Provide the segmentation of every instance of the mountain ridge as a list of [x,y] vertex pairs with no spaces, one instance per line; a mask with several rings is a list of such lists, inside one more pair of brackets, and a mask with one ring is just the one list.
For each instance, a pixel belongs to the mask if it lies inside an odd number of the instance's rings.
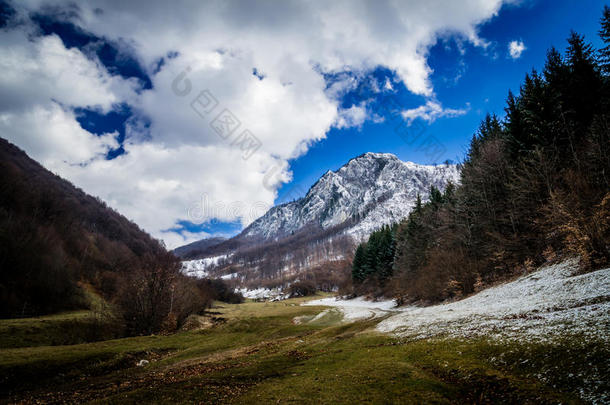
[[176,248],[171,251],[178,257],[183,257],[201,250],[207,249],[211,247],[215,246],[227,240],[227,238],[223,237],[210,237],[186,244]]
[[[304,197],[294,201],[275,206],[247,227],[241,234],[251,237],[261,237],[265,239],[277,239],[295,232],[307,225],[319,223],[323,229],[337,225],[354,216],[361,217],[365,222],[363,226],[352,229],[352,234],[361,239],[381,224],[374,224],[381,219],[384,223],[395,222],[407,215],[415,201],[418,193],[425,198],[431,186],[442,188],[450,181],[456,184],[459,180],[459,171],[456,165],[422,165],[411,162],[403,162],[392,153],[381,153],[367,152],[351,159],[345,164],[335,171],[329,170],[312,185]],[[395,190],[403,194],[385,206],[391,205],[395,212],[381,207],[378,211],[367,212],[368,205],[389,200],[396,196]],[[402,187],[398,178],[401,174],[410,178],[413,187]],[[389,217],[390,221],[384,221],[383,216]],[[415,184],[415,179],[419,180],[420,185]],[[365,180],[358,183],[358,178]],[[322,206],[318,203],[321,198]]]

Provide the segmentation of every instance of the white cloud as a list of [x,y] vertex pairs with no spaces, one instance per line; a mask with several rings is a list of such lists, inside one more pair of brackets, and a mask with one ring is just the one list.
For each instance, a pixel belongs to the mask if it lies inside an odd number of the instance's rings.
[[345,109],[341,109],[338,114],[337,119],[335,126],[338,128],[357,127],[361,127],[367,117],[367,109],[364,101],[358,105],[353,105],[349,108]]
[[113,103],[135,100],[136,83],[132,80],[126,80],[109,74],[98,61],[92,61],[75,48],[67,49],[56,35],[28,38],[32,33],[31,26],[25,25],[24,29],[0,32],[3,46],[0,55],[0,92],[3,96],[0,100],[0,125],[2,136],[23,148],[33,157],[48,167],[60,171],[64,165],[82,165],[97,157],[103,159],[108,150],[118,147],[115,133],[96,135],[89,133],[80,126],[71,107],[76,106],[93,108],[103,112],[111,111]]
[[384,90],[393,91],[394,89],[391,82],[389,78],[386,77],[385,80],[384,86]]
[[409,125],[416,119],[421,119],[430,123],[435,121],[436,119],[446,117],[454,117],[463,115],[467,113],[469,109],[469,105],[467,108],[461,109],[443,108],[441,104],[436,101],[429,100],[425,104],[415,108],[402,111],[401,114]]
[[509,55],[512,59],[516,59],[520,58],[524,50],[527,49],[522,41],[512,40],[508,45]]
[[241,217],[245,226],[254,219],[253,211],[261,215],[262,210],[269,207],[275,196],[275,190],[262,187],[265,170],[252,170],[251,166],[267,166],[271,163],[265,155],[253,155],[250,160],[244,161],[237,150],[214,146],[184,146],[167,148],[157,143],[127,145],[127,153],[111,161],[99,159],[90,163],[85,170],[78,166],[67,166],[59,164],[61,172],[78,186],[87,187],[87,191],[95,195],[103,195],[105,200],[113,207],[120,207],[120,212],[146,229],[156,230],[156,235],[168,238],[163,231],[175,227],[175,220],[182,219],[202,223],[215,218],[221,221],[231,221]]
[[50,103],[45,106],[35,106],[30,110],[22,113],[16,112],[0,112],[0,133],[4,134],[7,139],[25,149],[31,156],[51,169],[55,169],[61,172],[64,165],[75,165],[84,164],[97,157],[102,159],[109,150],[119,146],[115,138],[116,133],[104,134],[99,136],[93,135],[81,128],[72,112],[65,110],[55,103]]
[[0,77],[0,89],[3,96],[0,102],[1,111],[26,111],[34,105],[48,105],[53,100],[67,106],[96,107],[105,112],[109,111],[114,103],[133,100],[136,82],[110,75],[98,61],[92,61],[75,48],[66,49],[60,38],[54,35],[30,39],[31,31],[13,30],[0,33],[2,40],[2,52],[0,52],[0,68],[3,73]]
[[[477,26],[498,13],[502,0],[442,0],[411,2],[392,1],[283,2],[251,1],[203,2],[128,1],[122,2],[99,0],[79,3],[80,15],[73,22],[101,37],[129,45],[152,79],[153,89],[136,92],[137,82],[110,74],[98,60],[88,58],[76,49],[66,49],[57,36],[32,37],[32,23],[0,32],[0,92],[0,125],[4,136],[26,150],[47,167],[103,199],[157,237],[164,238],[171,248],[182,240],[163,231],[187,217],[188,210],[205,192],[213,203],[243,203],[243,209],[229,209],[218,219],[250,222],[250,207],[273,204],[279,184],[290,180],[288,160],[306,152],[310,144],[324,138],[331,127],[360,126],[367,119],[377,119],[363,104],[340,110],[338,99],[369,71],[381,65],[391,70],[410,91],[428,98],[426,105],[402,113],[407,121],[419,117],[431,121],[440,117],[464,114],[464,110],[443,109],[435,98],[427,62],[428,51],[440,35],[452,35],[481,47],[486,44],[477,34]],[[136,115],[130,122],[125,154],[109,162],[100,157],[116,145],[112,134],[92,135],[78,126],[71,108],[86,107],[108,112],[117,103],[129,103]],[[223,140],[210,126],[211,119],[225,107],[242,123],[237,133],[247,128],[262,144],[248,160],[242,159],[243,151],[231,144],[238,134]],[[217,109],[201,118],[189,105],[202,90],[208,90],[218,102]],[[175,77],[189,67],[190,94],[179,98],[171,89]],[[29,0],[15,4],[22,17],[49,4],[63,6],[63,1]],[[161,57],[175,51],[178,56],[167,60],[158,72],[153,68]],[[341,76],[329,89],[322,73],[331,73]],[[136,117],[148,117],[150,125],[144,125]],[[252,74],[254,69],[265,74],[262,80]],[[385,81],[383,88],[392,91],[392,83]]]

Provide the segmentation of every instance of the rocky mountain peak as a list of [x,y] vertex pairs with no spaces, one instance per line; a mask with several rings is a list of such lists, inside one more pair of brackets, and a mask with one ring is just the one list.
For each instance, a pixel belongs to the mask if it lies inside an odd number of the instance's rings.
[[427,199],[431,185],[443,190],[448,182],[459,182],[459,172],[455,165],[432,166],[400,161],[394,154],[368,152],[352,159],[336,171],[328,171],[312,186],[304,197],[293,202],[274,207],[248,227],[243,234],[247,236],[276,239],[295,232],[308,225],[318,225],[324,229],[341,224],[349,219],[354,224],[345,231],[360,239],[383,224],[395,222],[407,216],[414,204],[418,194]]

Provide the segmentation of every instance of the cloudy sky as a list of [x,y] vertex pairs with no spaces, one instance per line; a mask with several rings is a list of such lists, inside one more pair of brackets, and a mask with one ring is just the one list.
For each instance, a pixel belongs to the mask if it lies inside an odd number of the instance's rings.
[[486,112],[501,114],[508,88],[516,92],[526,71],[543,66],[546,49],[553,45],[563,50],[570,28],[582,33],[594,44],[603,1],[583,0],[576,9],[572,1],[431,0],[421,1],[94,1],[80,2],[25,0],[0,3],[0,133],[49,169],[103,200],[171,247],[212,235],[234,234],[274,204],[300,197],[321,174],[366,151],[394,153],[404,160],[428,164],[461,159],[471,135]]

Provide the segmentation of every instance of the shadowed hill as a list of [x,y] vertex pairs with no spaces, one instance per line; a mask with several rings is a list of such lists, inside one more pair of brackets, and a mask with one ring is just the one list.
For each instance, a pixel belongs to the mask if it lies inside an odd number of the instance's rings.
[[21,150],[4,139],[0,139],[0,268],[0,317],[21,316],[53,312],[86,306],[76,283],[83,281],[108,294],[112,294],[118,287],[119,276],[138,264],[144,256],[166,252],[164,247],[136,225],[109,207],[98,198],[90,196],[67,181],[52,173],[30,158]]
[[220,237],[212,237],[193,242],[189,244],[175,248],[172,252],[177,256],[183,258],[198,254],[220,244],[226,240],[226,238]]

